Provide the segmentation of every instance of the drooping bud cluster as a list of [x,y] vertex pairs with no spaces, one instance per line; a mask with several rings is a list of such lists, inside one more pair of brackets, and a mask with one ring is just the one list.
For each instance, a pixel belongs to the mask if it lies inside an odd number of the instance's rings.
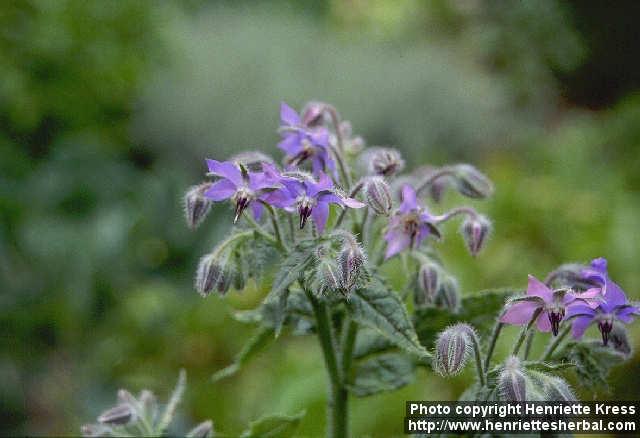
[[417,281],[418,289],[414,295],[414,300],[416,307],[421,308],[434,303],[440,287],[441,278],[443,274],[440,267],[436,263],[429,261],[422,263],[418,272]]
[[436,346],[433,364],[434,370],[442,376],[452,376],[460,373],[465,366],[470,356],[473,347],[470,335],[474,330],[472,327],[466,324],[461,323],[449,327],[440,333],[436,342]]
[[460,306],[460,293],[457,281],[448,274],[441,279],[436,297],[435,304],[440,307],[448,309],[451,313],[457,313]]
[[497,385],[501,399],[508,402],[521,402],[526,401],[527,392],[526,389],[526,378],[521,366],[520,360],[514,356],[510,356],[506,360],[503,368],[498,378]]
[[473,166],[466,164],[460,164],[455,167],[456,182],[457,190],[463,195],[472,198],[479,199],[486,198],[492,195],[494,190],[493,185],[487,177]]
[[393,204],[390,189],[388,183],[381,177],[371,177],[366,179],[364,186],[364,192],[367,204],[375,213],[385,216],[389,216],[393,208]]
[[205,219],[211,209],[212,201],[203,195],[209,190],[212,184],[210,183],[205,183],[191,187],[184,196],[184,209],[186,221],[191,230],[197,228]]
[[198,266],[195,282],[195,287],[197,291],[201,296],[205,297],[210,294],[213,290],[217,290],[221,294],[225,294],[231,285],[232,281],[232,276],[224,260],[219,257],[216,253],[211,253],[202,257]]
[[461,226],[461,232],[471,255],[476,256],[483,248],[491,229],[491,223],[484,215],[474,215],[467,217]]
[[369,154],[366,155],[369,160],[369,170],[371,174],[387,177],[392,177],[399,173],[404,169],[405,163],[401,155],[398,150],[392,148],[378,147],[374,147],[369,149]]

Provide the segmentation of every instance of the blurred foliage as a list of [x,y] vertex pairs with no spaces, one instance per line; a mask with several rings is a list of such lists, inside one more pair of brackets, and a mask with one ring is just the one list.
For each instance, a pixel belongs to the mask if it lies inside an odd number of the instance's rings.
[[[232,377],[212,384],[209,376],[230,363],[252,331],[230,317],[234,309],[248,309],[266,292],[252,286],[244,293],[202,300],[191,288],[196,259],[230,227],[225,216],[214,216],[194,234],[183,224],[180,194],[202,176],[204,156],[223,158],[239,149],[275,149],[278,102],[285,99],[297,106],[312,98],[333,102],[371,144],[396,144],[412,163],[470,160],[493,178],[498,192],[486,211],[495,220],[495,233],[486,251],[472,260],[459,238],[441,244],[448,263],[466,291],[524,286],[527,273],[541,276],[560,263],[607,256],[612,274],[633,299],[640,298],[638,218],[640,214],[640,98],[632,80],[615,84],[616,103],[595,112],[573,105],[566,97],[589,94],[587,76],[598,59],[589,31],[595,27],[582,7],[554,1],[516,2],[441,0],[435,2],[378,0],[304,1],[305,11],[295,2],[188,2],[36,0],[3,3],[0,7],[0,253],[0,325],[1,433],[71,434],[108,404],[116,388],[163,388],[166,395],[179,367],[187,368],[191,380],[176,431],[198,418],[212,418],[220,431],[236,431],[261,414],[307,412],[300,425],[301,434],[317,435],[324,425],[325,378],[317,345],[306,338],[286,335]],[[416,383],[400,390],[353,402],[354,433],[398,434],[406,399],[451,399],[460,396],[467,373],[447,382],[421,369]],[[640,391],[637,383],[620,380],[640,370],[638,355],[614,373],[611,398],[635,398]],[[613,62],[596,68],[618,71],[625,65]],[[638,347],[640,331],[635,325],[631,336]],[[542,335],[533,347],[542,349]]]

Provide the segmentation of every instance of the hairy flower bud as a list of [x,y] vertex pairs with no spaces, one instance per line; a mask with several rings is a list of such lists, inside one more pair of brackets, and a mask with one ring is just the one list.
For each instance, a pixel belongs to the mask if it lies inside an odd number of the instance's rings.
[[449,276],[447,276],[441,280],[435,301],[438,306],[449,309],[453,313],[458,313],[460,302],[460,294],[458,285],[455,279]]
[[320,291],[324,293],[331,291],[341,290],[340,274],[336,265],[332,260],[322,259],[319,263],[316,273],[316,279],[318,283]]
[[202,297],[206,297],[209,293],[215,289],[221,294],[226,293],[230,286],[233,279],[231,274],[228,269],[214,253],[203,256],[200,260],[196,276],[195,287]]
[[210,419],[199,424],[186,434],[186,438],[208,438],[213,436],[213,423]]
[[103,424],[118,425],[122,425],[127,424],[135,420],[135,413],[131,405],[127,404],[119,404],[103,412],[97,419],[98,422]]
[[532,386],[535,387],[542,396],[543,401],[576,401],[577,398],[568,383],[563,379],[561,377],[550,375],[546,373],[530,369],[527,373],[532,383]]
[[494,190],[492,182],[482,173],[473,166],[466,164],[462,164],[455,167],[456,181],[458,191],[463,195],[471,198],[475,198],[479,199],[486,198],[492,195]]
[[476,256],[481,250],[483,248],[491,229],[491,223],[484,215],[469,216],[462,224],[461,229],[461,233],[472,256]]
[[617,351],[621,352],[627,356],[631,355],[632,348],[629,340],[627,331],[623,324],[622,325],[617,321],[613,323],[613,326],[608,338],[611,343],[612,347]]
[[372,148],[369,165],[370,167],[370,172],[373,174],[387,177],[391,177],[402,171],[405,163],[400,154],[396,149],[379,147],[380,148]]
[[366,275],[365,268],[366,257],[361,247],[356,240],[354,236],[349,235],[344,238],[344,243],[338,258],[338,267],[340,275],[340,283],[341,287],[346,294],[350,293],[357,285],[360,280]]
[[322,124],[324,119],[324,113],[326,106],[323,102],[311,101],[306,104],[302,112],[302,122],[304,126],[310,127],[314,127]]
[[433,366],[434,370],[443,376],[450,376],[458,374],[465,366],[472,350],[472,340],[469,334],[473,332],[473,328],[466,324],[461,323],[449,327],[439,334],[436,344]]
[[515,356],[511,356],[506,359],[504,367],[498,378],[497,385],[500,397],[505,401],[510,402],[521,402],[526,401],[526,379],[520,364],[520,360]]
[[184,197],[184,209],[186,221],[191,230],[197,228],[204,220],[210,211],[212,202],[203,195],[211,187],[212,183],[204,183],[199,185],[193,186],[187,191]]
[[385,180],[381,177],[371,177],[366,180],[364,187],[364,192],[368,206],[376,213],[380,215],[388,216],[393,208],[393,204],[389,186]]
[[414,296],[416,307],[420,308],[430,304],[434,303],[440,284],[440,279],[443,274],[440,267],[436,263],[430,262],[424,262],[421,266],[418,272],[417,280],[418,288]]

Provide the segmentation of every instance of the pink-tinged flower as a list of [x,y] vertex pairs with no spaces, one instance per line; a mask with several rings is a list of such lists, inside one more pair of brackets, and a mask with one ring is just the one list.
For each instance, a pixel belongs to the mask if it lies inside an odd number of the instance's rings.
[[294,168],[307,160],[311,160],[311,164],[314,175],[318,176],[320,172],[335,172],[335,164],[329,153],[329,132],[327,128],[322,126],[318,126],[315,121],[318,117],[312,118],[307,117],[303,120],[297,112],[282,101],[280,110],[281,124],[280,130],[282,137],[282,141],[277,146],[286,153],[285,161],[289,167]]
[[419,205],[416,197],[416,193],[412,186],[407,184],[402,187],[402,202],[399,208],[391,218],[388,225],[387,231],[384,237],[387,243],[385,259],[389,258],[409,247],[414,248],[420,245],[422,241],[432,234],[440,239],[441,235],[435,224],[435,216],[431,216],[424,206]]
[[566,289],[561,289],[553,291],[543,283],[529,274],[526,295],[512,300],[507,304],[507,311],[500,317],[500,322],[516,325],[527,325],[531,320],[535,312],[541,309],[536,321],[537,329],[543,332],[552,331],[554,335],[558,335],[559,325],[565,316],[567,306],[573,303],[578,303],[592,309],[598,306],[601,301],[600,288],[593,288],[581,293],[576,292]]
[[320,172],[318,182],[309,175],[299,175],[301,177],[283,176],[279,179],[283,187],[266,195],[264,200],[272,205],[289,210],[296,208],[300,216],[300,228],[303,228],[308,218],[311,216],[321,234],[325,227],[329,212],[329,204],[335,204],[343,207],[356,208],[364,207],[364,204],[354,199],[339,194],[334,188],[332,180],[324,173]]
[[572,334],[576,339],[581,338],[588,327],[593,323],[597,323],[603,339],[603,344],[607,346],[609,335],[616,320],[626,324],[631,323],[634,317],[640,315],[640,308],[629,303],[625,294],[621,288],[609,278],[607,271],[607,261],[603,258],[592,260],[590,268],[583,270],[582,274],[585,279],[602,284],[603,296],[604,300],[595,308],[579,304],[570,306],[567,311],[567,319],[572,319]]
[[207,164],[210,174],[221,178],[213,183],[204,195],[213,201],[222,201],[230,198],[235,204],[235,211],[234,224],[247,206],[251,206],[254,216],[259,220],[262,210],[261,202],[269,192],[281,187],[278,178],[277,171],[273,165],[263,162],[263,172],[250,172],[242,169],[236,164],[229,161],[223,162],[207,159]]

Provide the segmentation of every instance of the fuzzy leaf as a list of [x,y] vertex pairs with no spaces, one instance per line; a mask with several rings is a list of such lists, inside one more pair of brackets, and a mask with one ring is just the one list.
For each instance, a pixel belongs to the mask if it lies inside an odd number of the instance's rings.
[[397,348],[389,339],[383,336],[376,330],[368,328],[361,328],[358,332],[353,353],[353,357],[356,359],[361,359],[373,354],[384,353],[396,350]]
[[574,341],[570,341],[557,353],[553,357],[554,360],[571,362],[575,364],[575,370],[578,377],[578,382],[586,388],[594,391],[598,388],[607,388],[607,377],[613,367],[625,361],[625,355],[611,347],[605,347],[598,341],[590,341],[584,342]]
[[460,322],[470,323],[477,331],[482,339],[487,337],[507,299],[516,292],[510,291],[483,291],[463,298],[461,302],[461,308],[456,314],[445,309],[435,308],[427,308],[417,310],[414,317],[414,322],[417,334],[422,345],[432,346],[437,338],[438,333],[448,326]]
[[283,438],[292,437],[296,430],[300,421],[304,417],[305,413],[304,411],[298,414],[290,416],[282,415],[272,415],[263,417],[250,423],[249,428],[242,433],[241,438]]
[[400,352],[394,353],[385,353],[371,357],[356,364],[354,371],[355,375],[355,380],[353,384],[349,385],[349,389],[355,396],[362,397],[372,395],[384,391],[395,390],[412,382],[415,377],[415,362],[414,358]]
[[224,378],[229,377],[235,374],[240,370],[242,366],[249,362],[268,342],[272,337],[273,329],[266,327],[261,327],[254,335],[244,346],[240,352],[236,356],[232,364],[214,373],[211,380],[214,382]]
[[363,325],[376,330],[394,344],[408,352],[421,357],[429,357],[430,355],[420,343],[405,307],[397,294],[390,290],[378,279],[372,279],[367,288],[354,291],[347,302],[348,309],[352,317],[358,322]]
[[304,272],[307,268],[311,266],[314,259],[314,251],[318,244],[312,241],[305,240],[299,243],[282,263],[273,283],[271,291],[265,299],[262,307],[264,314],[264,319],[273,321],[275,337],[278,337],[281,331],[285,320],[289,293],[289,288]]

